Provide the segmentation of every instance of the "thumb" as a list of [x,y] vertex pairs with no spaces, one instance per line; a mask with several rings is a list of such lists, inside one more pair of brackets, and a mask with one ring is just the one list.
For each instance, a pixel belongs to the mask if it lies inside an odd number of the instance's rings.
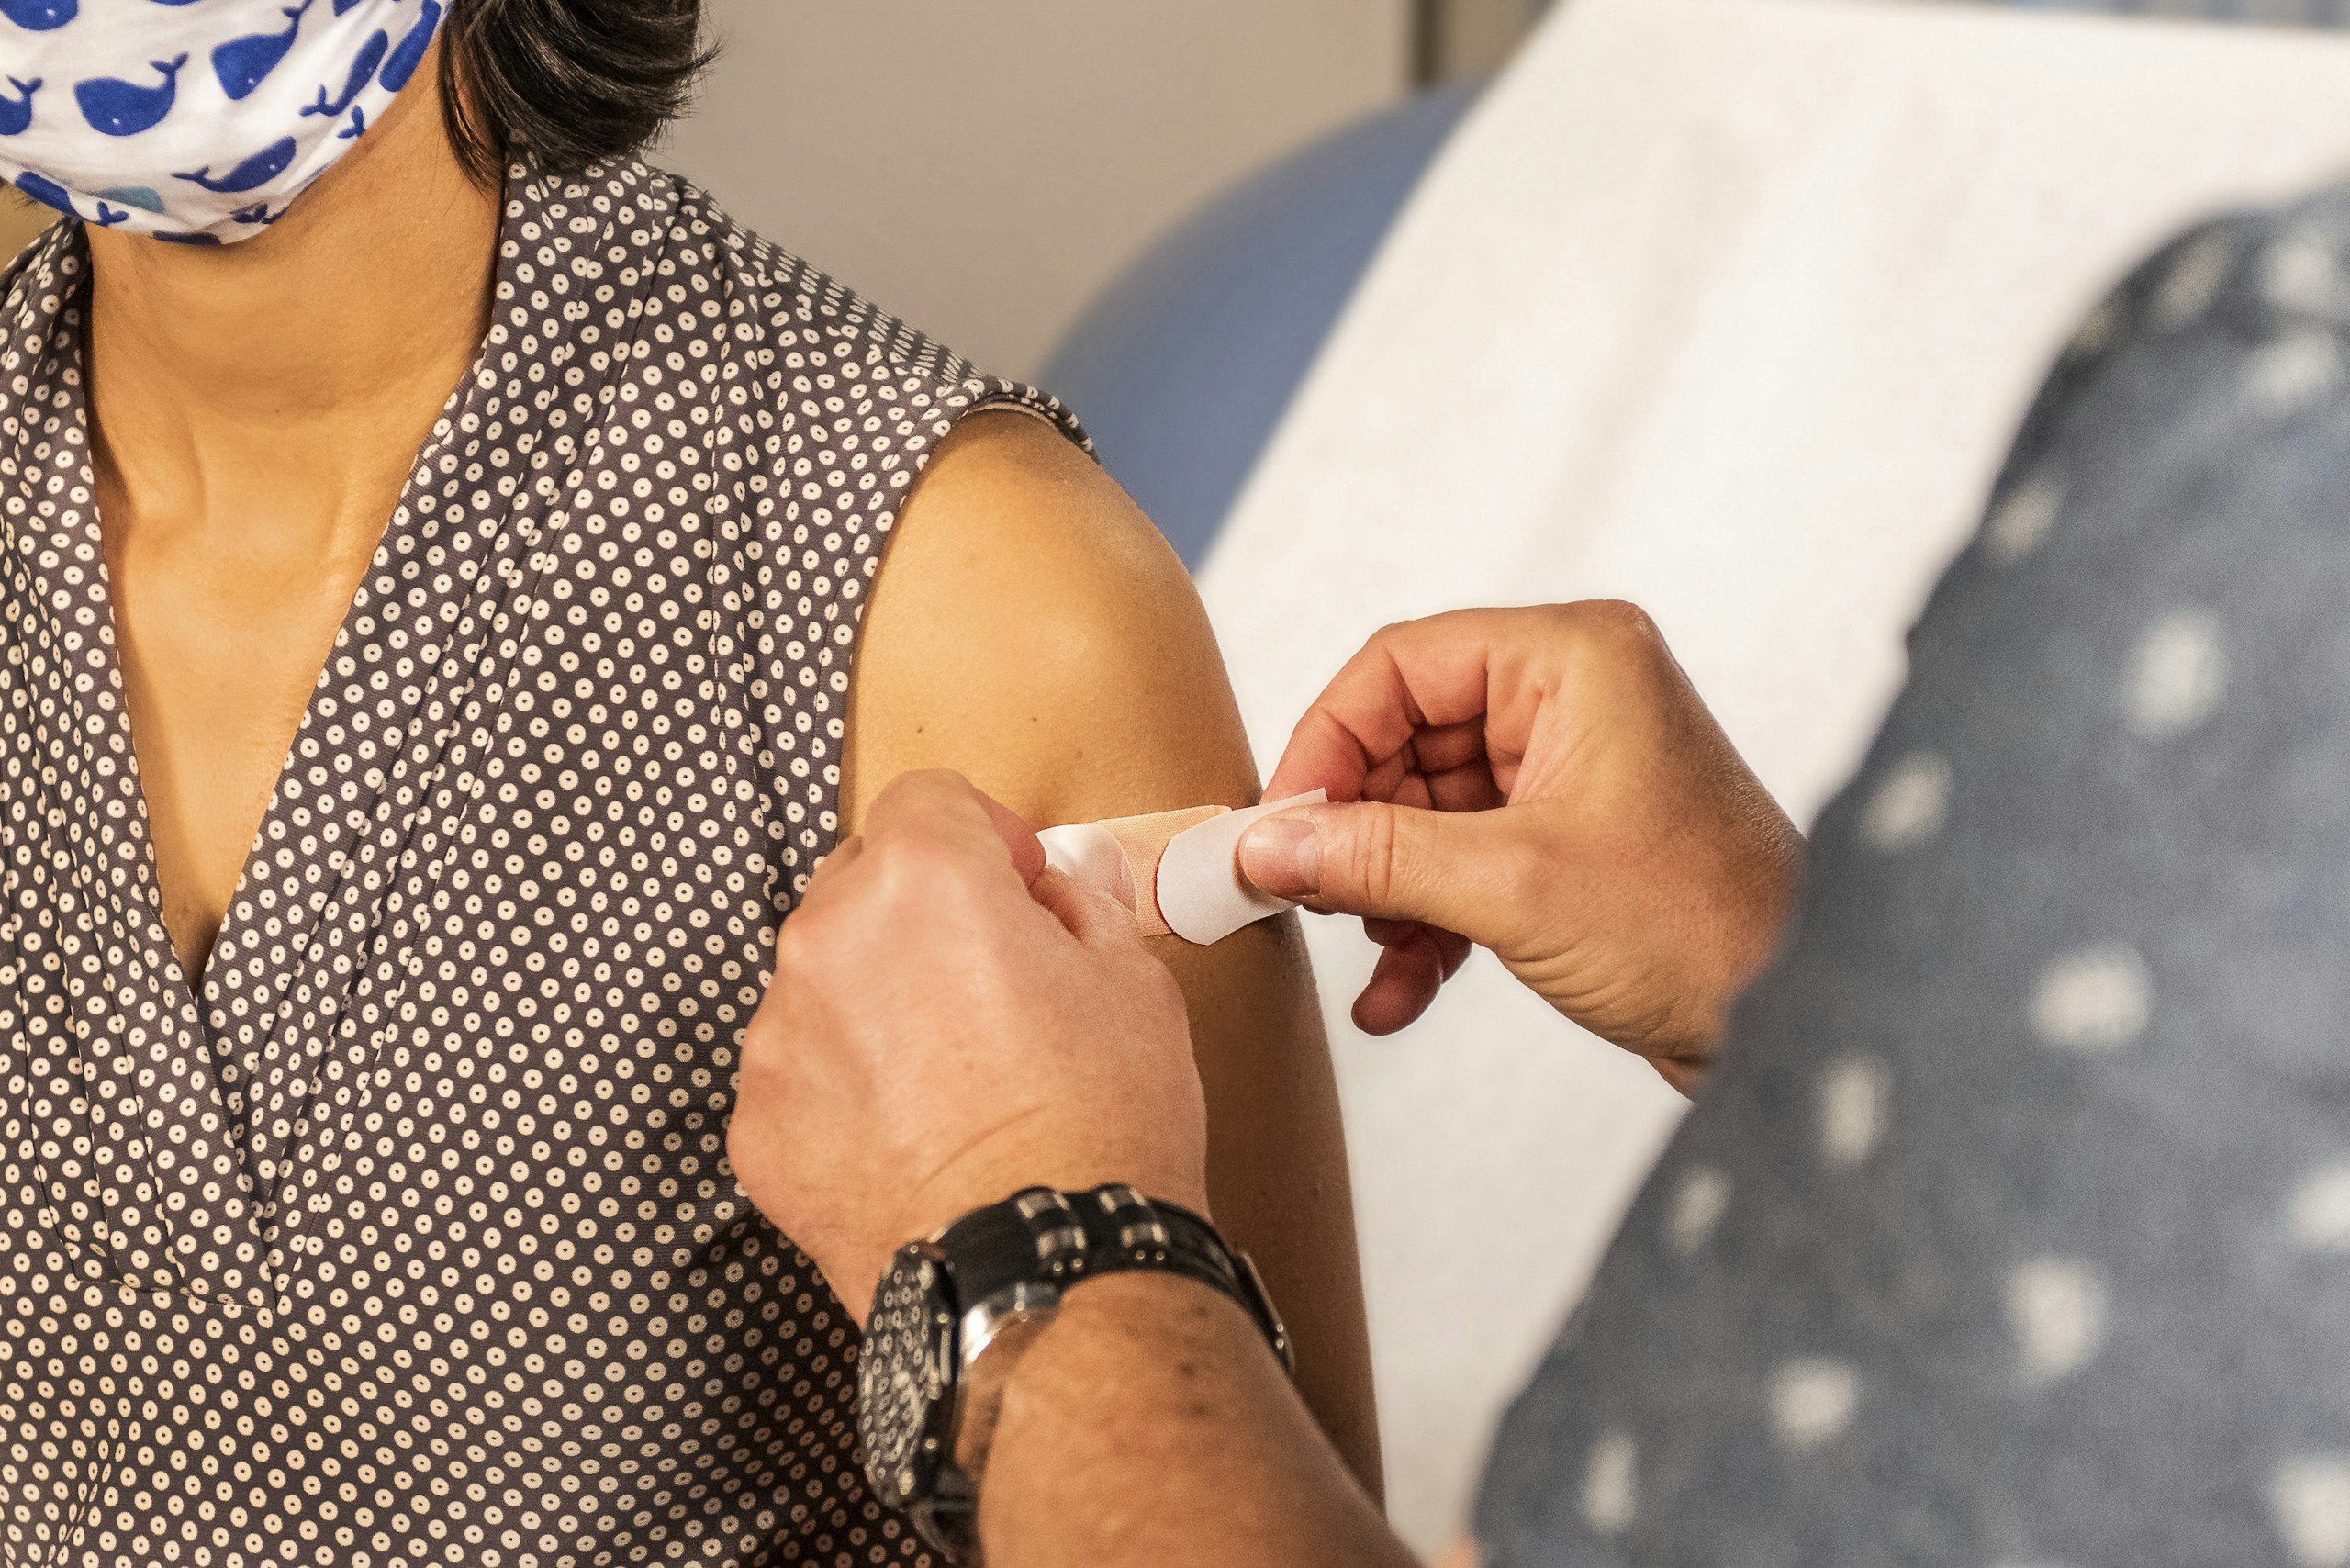
[[1425,923],[1493,946],[1530,874],[1539,876],[1539,846],[1522,832],[1508,807],[1477,812],[1444,812],[1374,801],[1307,807],[1264,819],[1250,829],[1239,845],[1239,863],[1246,879],[1264,892],[1328,911],[1378,919]]

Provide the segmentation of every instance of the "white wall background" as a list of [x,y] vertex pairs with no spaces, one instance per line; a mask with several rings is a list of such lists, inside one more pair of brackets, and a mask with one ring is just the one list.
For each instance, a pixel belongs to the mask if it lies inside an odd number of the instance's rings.
[[1280,154],[1402,95],[1413,64],[1410,0],[992,0],[979,6],[928,0],[711,0],[711,17],[728,50],[709,80],[698,111],[673,132],[661,160],[711,189],[738,218],[1000,375],[1032,375],[1064,330],[1117,272],[1201,202]]

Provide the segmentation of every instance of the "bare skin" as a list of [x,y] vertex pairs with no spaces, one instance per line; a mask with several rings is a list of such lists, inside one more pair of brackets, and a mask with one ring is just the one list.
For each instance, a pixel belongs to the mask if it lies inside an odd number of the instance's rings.
[[1259,823],[1241,846],[1244,869],[1258,885],[1323,911],[1358,915],[1384,951],[1354,1011],[1360,1027],[1387,1034],[1416,1018],[1473,945],[1485,946],[1563,1015],[1651,1062],[1676,1090],[1692,1092],[1726,1029],[1728,1005],[1768,958],[1794,890],[1802,839],[1721,732],[1647,615],[1632,604],[1598,600],[1554,606],[1458,611],[1385,628],[1346,665],[1298,724],[1272,784],[1278,796],[1326,789],[1332,802]]
[[[1100,467],[1039,420],[1007,411],[970,419],[934,459],[900,520],[868,614],[855,688],[845,792],[849,832],[862,823],[883,786],[906,771],[947,767],[969,776],[1030,822],[1050,824],[1213,802],[1241,806],[1258,800],[1258,780],[1218,653],[1193,589],[1156,530]],[[1149,945],[1182,988],[1208,1109],[1207,1195],[1220,1226],[1258,1261],[1295,1338],[1304,1399],[1364,1485],[1380,1488],[1379,1451],[1343,1136],[1326,1044],[1294,921],[1252,926],[1207,949],[1160,937]]]
[[[268,233],[215,252],[95,231],[90,365],[96,477],[111,592],[166,924],[185,975],[199,983],[318,675],[425,436],[473,356],[485,326],[498,234],[498,196],[469,182],[443,137],[436,73],[429,62],[381,123]],[[1212,801],[1251,802],[1258,786],[1211,638],[1181,570],[1133,506],[1083,454],[1034,420],[999,414],[973,419],[936,458],[905,510],[864,638],[845,813],[853,827],[877,786],[901,769],[943,761],[978,774],[1038,820],[1067,820]],[[1212,1115],[1214,1198],[1235,1233],[1254,1251],[1296,1329],[1314,1408],[1367,1485],[1379,1484],[1375,1421],[1336,1095],[1301,945],[1292,928],[1256,930],[1207,952],[1165,952],[1189,996]]]
[[[869,806],[866,832],[827,860],[778,941],[777,981],[745,1038],[743,1097],[729,1140],[745,1190],[818,1260],[862,1319],[873,1281],[898,1242],[1031,1183],[1080,1190],[1114,1178],[1191,1207],[1212,1203],[1210,1119],[1178,990],[1119,903],[1046,868],[1032,833],[952,773],[901,775]],[[1347,1563],[1360,1568],[1410,1562],[1250,1321],[1229,1301],[1181,1279],[1111,1277],[1069,1291],[1064,1310],[1013,1367],[983,1473],[981,1522],[988,1562],[1001,1568]],[[907,952],[917,954],[923,984],[902,983]]]
[[[1437,992],[1456,927],[1469,927],[1566,1015],[1691,1082],[1707,1069],[1730,1002],[1776,945],[1801,844],[1714,723],[1643,616],[1622,605],[1588,605],[1445,616],[1383,633],[1303,721],[1275,778],[1373,798],[1259,823],[1291,826],[1243,856],[1336,910],[1384,921],[1392,959],[1365,1000],[1383,1019],[1418,1011]],[[821,868],[778,952],[778,981],[746,1042],[744,1098],[733,1132],[737,1165],[756,1201],[796,1235],[855,1304],[899,1242],[1032,1183],[1073,1187],[1125,1179],[1181,1201],[1212,1185],[1210,1143],[1182,1015],[1119,905],[1048,869],[1028,827],[953,774],[905,775],[872,801],[862,835]],[[984,1557],[997,1567],[1399,1568],[1413,1561],[1315,1428],[1244,1313],[1203,1286],[1169,1277],[1115,1275],[1076,1285],[998,1385],[979,1487]]]
[[376,127],[267,233],[214,251],[90,229],[94,295],[88,344],[95,469],[115,622],[168,932],[190,982],[199,980],[317,678],[424,437],[471,360],[486,324],[498,221],[498,198],[467,180],[442,133],[435,70],[429,63]]

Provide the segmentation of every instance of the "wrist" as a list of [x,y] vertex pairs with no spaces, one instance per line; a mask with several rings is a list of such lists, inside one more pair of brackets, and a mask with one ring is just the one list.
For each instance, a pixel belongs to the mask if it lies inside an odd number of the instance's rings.
[[1726,1040],[1735,1005],[1754,980],[1774,960],[1785,936],[1801,868],[1803,840],[1790,829],[1751,864],[1717,873],[1710,880],[1726,890],[1692,911],[1684,905],[1655,924],[1667,942],[1649,951],[1647,964],[1630,966],[1643,979],[1595,999],[1586,992],[1556,1003],[1566,1015],[1617,1045],[1646,1059],[1675,1090],[1691,1094],[1700,1085]]
[[1199,1214],[1113,1182],[1076,1193],[1032,1186],[964,1214],[929,1238],[898,1249],[876,1290],[859,1368],[859,1424],[868,1476],[883,1502],[908,1511],[923,1538],[954,1562],[968,1561],[976,1522],[979,1475],[990,1465],[1004,1392],[1073,1295],[1085,1296],[1103,1278],[1136,1274],[1181,1276],[1227,1298],[1284,1369],[1288,1353],[1287,1336],[1248,1258],[1232,1250]]
[[955,1459],[984,1501],[988,1465],[1001,1434],[1035,1425],[1040,1413],[1058,1420],[1063,1389],[1074,1368],[1097,1368],[1106,1363],[1131,1365],[1138,1359],[1189,1355],[1212,1343],[1234,1358],[1248,1355],[1243,1346],[1256,1346],[1284,1376],[1259,1325],[1232,1296],[1203,1282],[1178,1273],[1136,1271],[1094,1276],[1064,1288],[1056,1315],[1007,1336],[973,1364],[979,1375],[967,1384]]
[[998,1473],[1002,1484],[990,1489],[988,1479],[995,1458],[1051,1450],[1059,1444],[1070,1420],[1129,1381],[1156,1377],[1165,1369],[1212,1365],[1250,1369],[1270,1381],[1287,1383],[1287,1376],[1249,1313],[1225,1293],[1197,1280],[1169,1273],[1133,1271],[1098,1276],[1065,1292],[1058,1313],[1032,1335],[1019,1355],[1003,1365],[984,1417],[986,1431],[970,1444],[977,1467],[966,1470],[980,1500],[983,1536],[995,1494],[1015,1490],[1022,1467],[1015,1457]]
[[1046,1568],[1206,1562],[1309,1568],[1412,1568],[1414,1562],[1316,1427],[1247,1312],[1216,1291],[1187,1279],[1127,1273],[1099,1278],[1070,1293],[1062,1315],[1039,1336],[1006,1385],[977,1521],[988,1562]]
[[1016,1127],[992,1134],[928,1178],[910,1194],[892,1223],[890,1231],[900,1239],[937,1235],[968,1215],[1037,1187],[1075,1194],[1113,1184],[1128,1184],[1152,1199],[1178,1204],[1204,1218],[1212,1218],[1205,1190],[1203,1150],[1191,1158],[1097,1148],[1037,1137],[1015,1138]]

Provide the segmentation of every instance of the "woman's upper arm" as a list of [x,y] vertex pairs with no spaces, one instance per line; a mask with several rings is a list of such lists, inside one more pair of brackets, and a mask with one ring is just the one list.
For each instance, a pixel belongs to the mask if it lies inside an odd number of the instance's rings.
[[[888,780],[912,768],[952,767],[1039,825],[1210,803],[1253,804],[1259,783],[1212,633],[1186,576],[1150,524],[1100,469],[1048,425],[1015,412],[968,419],[942,446],[903,510],[866,617],[855,680],[843,790],[845,834]],[[1301,1391],[1359,1474],[1377,1490],[1378,1450],[1342,1128],[1318,1007],[1293,919],[1252,926],[1208,949],[1157,938],[1186,994],[1210,1112],[1210,1194],[1219,1226],[1257,1260],[1297,1340]]]

